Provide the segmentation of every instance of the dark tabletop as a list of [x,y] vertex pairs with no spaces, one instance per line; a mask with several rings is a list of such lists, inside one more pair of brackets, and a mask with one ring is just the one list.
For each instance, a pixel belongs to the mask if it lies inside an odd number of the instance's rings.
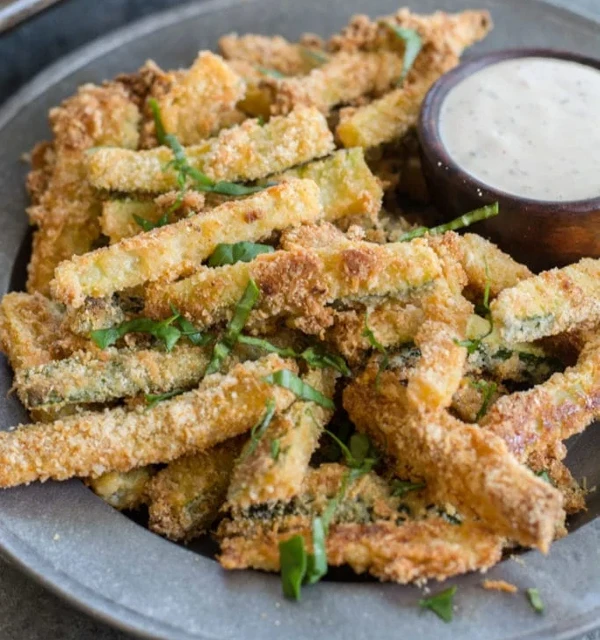
[[[188,0],[62,0],[58,4],[6,33],[0,36],[0,103],[44,67],[77,47],[114,29],[155,11],[185,3]],[[0,640],[103,640],[125,640],[128,636],[95,622],[84,614],[78,612],[38,585],[0,558]],[[550,0],[554,3],[600,19],[600,0]],[[398,4],[418,6],[417,1],[399,0]],[[366,11],[370,3],[365,2]]]

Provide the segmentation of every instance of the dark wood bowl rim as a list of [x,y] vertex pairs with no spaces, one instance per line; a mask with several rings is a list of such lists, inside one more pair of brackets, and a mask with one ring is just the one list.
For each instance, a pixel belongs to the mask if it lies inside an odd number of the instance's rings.
[[513,48],[487,53],[472,57],[441,77],[429,91],[425,98],[420,112],[417,129],[422,151],[430,163],[434,172],[446,174],[446,179],[460,181],[464,187],[478,193],[481,197],[482,203],[488,201],[512,201],[529,212],[538,214],[558,212],[576,214],[588,213],[600,209],[600,196],[584,199],[568,201],[543,200],[521,197],[487,185],[472,176],[450,156],[442,140],[439,125],[441,108],[445,98],[452,89],[466,77],[487,66],[505,60],[528,57],[542,57],[573,61],[600,70],[600,59],[574,53],[569,51],[547,48]]

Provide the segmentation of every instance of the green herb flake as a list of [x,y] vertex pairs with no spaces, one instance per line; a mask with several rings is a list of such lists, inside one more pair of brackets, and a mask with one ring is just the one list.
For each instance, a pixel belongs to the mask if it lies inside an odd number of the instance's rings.
[[482,403],[476,415],[475,421],[478,422],[486,415],[493,396],[496,392],[498,387],[496,383],[491,381],[481,380],[477,381],[471,380],[470,385],[474,388],[482,392]]
[[264,75],[269,76],[276,79],[284,79],[288,76],[277,70],[256,65],[255,67],[260,74]]
[[133,214],[133,218],[136,223],[146,232],[150,231],[156,228],[160,228],[169,224],[168,211],[160,218],[155,222],[153,222],[135,214]]
[[269,399],[266,404],[265,412],[260,421],[252,427],[250,434],[250,440],[248,444],[240,458],[241,462],[249,456],[253,454],[269,426],[275,414],[276,408],[276,404],[273,399]]
[[548,471],[544,469],[534,474],[549,484],[553,486],[554,486],[554,484],[548,473]]
[[396,37],[404,42],[403,70],[397,81],[397,86],[401,86],[414,63],[423,46],[423,42],[421,36],[415,30],[401,27],[386,22],[387,27],[394,33]]
[[538,588],[526,588],[526,594],[529,600],[531,606],[537,613],[542,614],[544,611],[544,604],[540,596]]
[[163,401],[182,394],[184,392],[178,389],[172,391],[161,394],[145,394],[145,399],[148,409],[152,409],[154,407],[159,403]]
[[326,551],[326,532],[323,520],[319,517],[314,517],[312,524],[313,553],[307,555],[307,569],[305,578],[306,584],[314,584],[320,580],[326,574],[328,569]]
[[182,335],[180,330],[171,325],[179,318],[178,314],[162,321],[156,321],[146,318],[138,318],[126,321],[114,328],[95,330],[90,333],[90,338],[99,348],[104,349],[112,345],[129,333],[144,333],[149,334],[163,342],[167,351],[171,351]]
[[318,50],[312,49],[305,47],[300,47],[301,55],[320,66],[328,62],[329,60],[329,56],[323,52]]
[[270,449],[271,457],[275,463],[278,459],[280,454],[281,445],[280,440],[278,438],[271,440]]
[[491,218],[499,214],[499,204],[496,202],[465,214],[447,223],[432,228],[420,227],[414,229],[402,235],[397,242],[405,242],[427,235],[439,235],[449,231],[456,230],[467,227],[476,222]]
[[252,310],[260,296],[260,291],[254,280],[251,278],[242,296],[237,304],[232,318],[227,328],[223,338],[215,344],[212,357],[207,368],[205,375],[209,375],[218,371],[224,359],[228,356],[239,337],[242,330],[245,325]]
[[279,551],[281,578],[283,592],[286,597],[297,601],[300,600],[301,590],[302,584],[306,575],[308,562],[303,537],[299,535],[295,535],[287,540],[279,543]]
[[270,384],[281,386],[293,392],[298,398],[315,403],[329,410],[334,410],[335,406],[332,400],[313,387],[304,382],[301,378],[289,370],[285,369],[274,372],[263,379]]
[[457,586],[453,586],[435,595],[419,600],[419,606],[431,610],[446,623],[452,622],[453,616],[453,598],[457,590]]
[[187,185],[190,180],[193,188],[199,191],[210,192],[233,196],[250,195],[271,186],[271,182],[261,186],[250,186],[224,181],[214,181],[201,171],[189,164],[183,147],[175,135],[166,133],[162,120],[158,103],[154,98],[150,98],[148,102],[153,115],[158,142],[169,147],[173,154],[173,158],[164,169],[171,168],[175,170],[177,175],[176,179],[180,190],[177,207],[181,202]]
[[392,492],[391,490],[391,495],[395,497],[402,497],[407,494],[414,491],[418,491],[426,487],[426,484],[423,482],[413,482],[394,479],[391,484]]
[[255,259],[259,255],[274,252],[274,248],[268,245],[249,242],[240,242],[232,244],[220,243],[217,246],[209,258],[207,263],[209,267],[217,267],[234,264],[238,262],[249,262]]

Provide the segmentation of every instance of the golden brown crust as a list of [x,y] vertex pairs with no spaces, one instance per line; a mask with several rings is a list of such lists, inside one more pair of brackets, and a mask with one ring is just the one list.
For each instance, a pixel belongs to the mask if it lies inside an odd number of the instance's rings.
[[151,408],[139,407],[129,412],[120,407],[99,413],[85,413],[46,424],[22,425],[13,431],[0,433],[0,488],[49,479],[63,480],[74,476],[95,477],[109,471],[125,471],[144,465],[170,461],[187,453],[201,451],[248,430],[263,416],[267,399],[274,398],[278,411],[284,410],[293,400],[293,394],[281,387],[268,384],[262,378],[275,371],[287,368],[295,370],[295,363],[283,360],[277,356],[269,356],[259,361],[236,366],[226,375],[214,374],[206,378],[196,390],[162,402]]
[[375,389],[376,369],[371,368],[345,389],[344,405],[353,421],[360,430],[367,431],[391,455],[395,457],[399,475],[424,479],[441,502],[448,500],[478,516],[495,531],[528,546],[535,546],[546,552],[553,538],[556,523],[562,518],[562,496],[554,489],[513,458],[502,440],[491,436],[476,425],[468,425],[453,418],[445,412],[416,414],[408,412],[406,390],[391,371],[380,374],[378,391]]
[[219,510],[225,499],[235,461],[247,436],[241,436],[225,442],[202,453],[185,456],[172,462],[155,476],[148,485],[146,490],[149,512],[149,529],[173,540],[182,540],[189,541],[206,532],[218,516]]
[[483,580],[482,584],[483,588],[487,590],[493,590],[512,594],[518,592],[518,587],[515,585],[507,582],[503,580],[488,580]]

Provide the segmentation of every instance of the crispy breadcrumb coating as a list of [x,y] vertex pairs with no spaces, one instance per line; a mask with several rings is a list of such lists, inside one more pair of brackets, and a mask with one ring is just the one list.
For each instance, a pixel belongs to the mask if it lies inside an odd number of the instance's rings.
[[344,405],[356,427],[370,434],[396,460],[400,476],[426,480],[440,502],[447,500],[476,515],[493,530],[526,546],[534,546],[546,553],[554,535],[555,525],[563,518],[562,497],[558,491],[537,477],[513,458],[503,441],[477,426],[463,423],[444,412],[415,414],[409,411],[405,389],[393,372],[381,372],[376,390],[376,369],[371,367],[344,391]]
[[[333,139],[323,115],[314,108],[298,108],[285,117],[277,117],[262,125],[256,120],[248,120],[237,126],[221,131],[218,136],[196,145],[184,149],[189,165],[202,171],[211,179],[217,181],[249,181],[264,178],[271,174],[281,172],[298,164],[327,155],[333,150]],[[87,170],[90,183],[98,189],[127,192],[144,192],[159,193],[178,188],[177,173],[172,167],[165,168],[173,158],[172,151],[166,146],[145,151],[131,151],[124,149],[104,148],[95,150],[89,157]]]
[[219,243],[234,242],[243,240],[256,241],[268,235],[271,231],[317,220],[322,212],[318,188],[314,182],[307,180],[290,180],[264,190],[245,199],[228,202],[206,213],[123,240],[118,243],[63,262],[57,269],[52,291],[56,298],[74,307],[80,307],[87,296],[101,297],[163,277],[174,278],[198,267],[214,250]]
[[[304,402],[297,400],[286,412],[281,414],[273,420],[257,444],[251,439],[246,445],[235,467],[227,496],[227,508],[234,511],[243,510],[252,505],[277,501],[287,501],[299,493],[305,476],[308,471],[310,458],[317,446],[323,427],[331,418],[332,412],[313,402]],[[332,399],[335,386],[336,374],[332,369],[326,370],[311,370],[303,377],[304,381],[327,397]]]
[[[98,221],[101,205],[87,180],[86,171],[86,152],[92,147],[107,145],[135,149],[138,143],[139,110],[131,101],[120,83],[110,83],[102,87],[83,85],[76,95],[68,99],[60,106],[50,111],[50,122],[54,136],[52,165],[45,178],[46,186],[42,194],[40,185],[34,186],[36,179],[31,178],[30,187],[35,191],[34,204],[28,211],[31,219],[39,227],[34,234],[32,254],[28,269],[27,288],[29,292],[39,291],[47,296],[55,268],[61,261],[91,250],[100,233]],[[34,167],[37,176],[39,171]]]
[[102,412],[81,414],[46,424],[21,425],[13,431],[0,433],[0,487],[8,487],[46,479],[64,480],[74,476],[96,477],[108,471],[126,471],[149,464],[168,462],[185,454],[203,450],[251,429],[263,416],[267,400],[274,399],[278,411],[285,410],[294,399],[293,393],[283,388],[269,384],[262,379],[267,375],[281,369],[296,370],[295,363],[271,355],[259,361],[236,366],[226,375],[214,374],[204,379],[197,389],[150,407],[139,407],[129,412],[122,408],[108,409]]
[[185,456],[172,462],[152,479],[146,489],[149,513],[149,528],[153,531],[174,540],[190,541],[206,532],[215,520],[225,499],[235,461],[247,436],[241,436],[222,443],[201,453]]
[[559,442],[581,431],[600,416],[600,340],[596,339],[584,348],[576,365],[566,369],[564,373],[555,373],[549,380],[527,391],[515,393],[500,399],[492,408],[481,424],[485,428],[503,439],[513,454],[521,460],[525,460],[531,452],[550,450]]

